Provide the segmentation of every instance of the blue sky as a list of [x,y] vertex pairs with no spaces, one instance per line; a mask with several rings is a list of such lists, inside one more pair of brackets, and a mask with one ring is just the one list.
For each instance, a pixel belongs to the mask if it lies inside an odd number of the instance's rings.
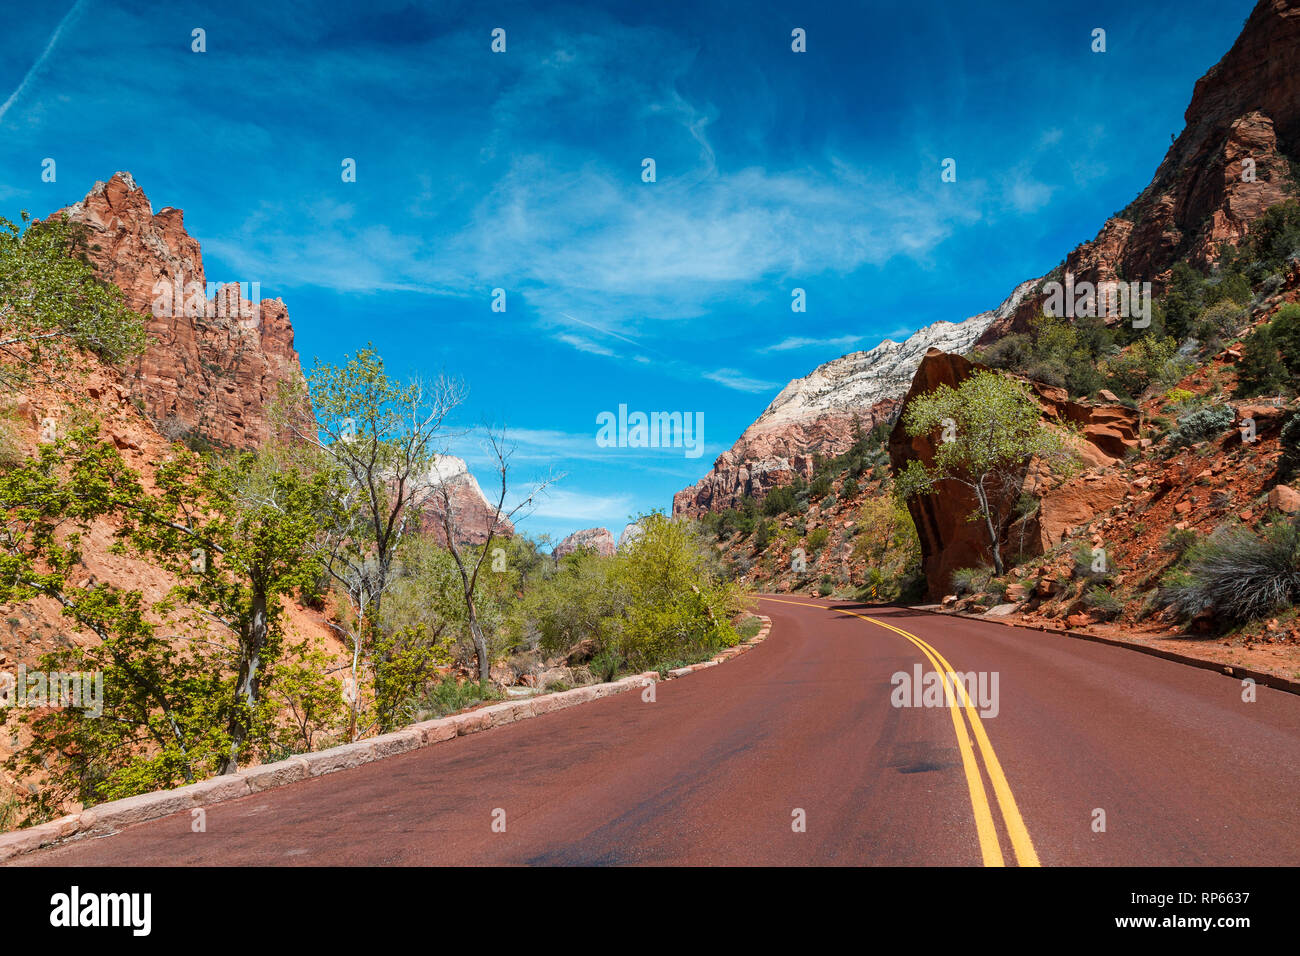
[[[253,281],[288,304],[303,359],[334,361],[372,341],[396,374],[462,376],[471,390],[457,425],[504,424],[515,442],[514,475],[520,490],[552,470],[565,475],[520,529],[534,536],[602,524],[617,533],[632,514],[671,506],[672,493],[698,479],[788,381],[841,354],[993,307],[1021,280],[1045,273],[1146,186],[1181,122],[1194,82],[1232,45],[1252,2],[854,3],[386,3],[133,3],[0,1],[0,215],[48,214],[119,170],[130,170],[155,207],[180,206],[213,281]],[[623,404],[634,410],[704,413],[704,454],[598,446],[596,417]],[[455,444],[486,486],[490,475],[476,439]],[[941,160],[957,159],[957,182],[941,183]],[[1090,52],[1093,28],[1107,30],[1107,52]],[[506,53],[490,52],[492,29],[506,30]],[[793,288],[806,289],[807,312],[790,311]],[[807,53],[791,52],[793,28],[806,30]],[[205,29],[207,53],[191,52],[192,29]],[[356,159],[357,182],[342,182],[342,159]],[[45,157],[57,160],[56,182],[40,181]],[[492,289],[506,289],[506,312],[491,311]],[[657,182],[642,182],[643,158],[655,159]]]

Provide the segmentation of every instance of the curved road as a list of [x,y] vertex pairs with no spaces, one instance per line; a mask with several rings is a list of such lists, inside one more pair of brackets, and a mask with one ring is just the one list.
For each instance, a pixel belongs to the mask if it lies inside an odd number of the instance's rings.
[[[1236,679],[1118,648],[984,622],[785,596],[761,599],[774,627],[766,642],[721,666],[658,685],[653,704],[629,692],[349,770],[206,808],[206,833],[193,833],[188,813],[137,825],[109,837],[79,840],[14,862],[46,865],[429,864],[1260,865],[1300,864],[1300,697],[1262,687],[1248,704]],[[945,697],[936,671],[985,672],[985,701],[974,678]],[[895,674],[915,675],[918,664],[931,699],[893,682]]]

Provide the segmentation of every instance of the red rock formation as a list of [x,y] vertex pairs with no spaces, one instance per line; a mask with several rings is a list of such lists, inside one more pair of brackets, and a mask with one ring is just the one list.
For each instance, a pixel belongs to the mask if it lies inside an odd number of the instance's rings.
[[603,527],[578,530],[564,538],[553,550],[553,554],[557,559],[566,555],[585,549],[591,550],[600,555],[609,556],[614,554],[616,550],[616,542],[611,532]]
[[[83,200],[54,214],[85,225],[89,231],[89,257],[103,278],[119,286],[131,308],[146,315],[150,345],[129,374],[129,388],[166,437],[175,438],[191,433],[223,447],[251,448],[265,441],[274,431],[267,414],[283,383],[299,384],[303,377],[286,306],[277,298],[253,303],[240,298],[238,285],[223,286],[215,299],[208,299],[200,244],[185,231],[182,210],[168,207],[156,213],[129,173],[118,172],[106,183],[99,182]],[[201,302],[192,297],[192,282],[205,291]],[[301,404],[294,412],[309,419],[311,409]],[[179,281],[181,295],[172,295]],[[161,297],[166,307],[155,309]]]
[[[1040,554],[1059,543],[1069,529],[1087,523],[1093,516],[1118,502],[1130,486],[1110,467],[1139,444],[1140,412],[1122,405],[1098,405],[1069,401],[1064,390],[1028,381],[1047,421],[1075,429],[1082,440],[1077,447],[1088,472],[1063,482],[1034,465],[1027,470],[1019,492],[1039,499],[1039,510],[1029,521],[999,529],[1004,543],[1004,557],[1022,548],[1026,554]],[[990,562],[987,533],[983,522],[967,520],[977,507],[973,493],[955,481],[940,482],[935,494],[916,497],[907,502],[921,541],[923,567],[932,597],[943,596],[954,569],[984,565]],[[931,349],[923,359],[902,408],[918,396],[946,385],[953,388],[983,368],[960,356]],[[914,458],[930,464],[935,449],[929,437],[909,437],[900,421],[889,437],[890,464],[896,474]]]
[[423,488],[417,494],[417,503],[421,516],[421,529],[443,544],[447,543],[443,520],[444,504],[438,486],[444,482],[447,486],[457,543],[477,546],[485,543],[495,522],[495,537],[510,537],[515,533],[511,521],[496,516],[495,502],[489,502],[464,460],[454,456],[440,456],[427,475],[417,481]]
[[[1152,281],[1157,287],[1175,262],[1184,259],[1204,265],[1215,261],[1219,242],[1237,242],[1265,209],[1286,199],[1294,181],[1287,157],[1300,157],[1300,44],[1300,5],[1293,0],[1260,0],[1230,51],[1198,81],[1185,114],[1185,126],[1164,157],[1149,186],[1122,213],[1106,222],[1095,239],[1078,247],[1067,258],[1063,267],[1079,281]],[[1011,315],[993,322],[979,340],[984,346],[1013,331],[1024,331],[1042,306],[1042,296],[1031,296]],[[1254,181],[1243,180],[1243,164],[1245,160],[1254,160]]]
[[823,414],[809,421],[785,423],[766,429],[761,421],[750,427],[732,448],[720,455],[707,475],[694,485],[675,494],[672,514],[693,517],[734,507],[746,496],[762,499],[772,488],[791,483],[798,475],[808,480],[814,472],[814,454],[831,456],[844,452],[854,444],[856,428],[868,432],[876,423],[889,420],[898,403],[887,398],[861,413],[846,412]]

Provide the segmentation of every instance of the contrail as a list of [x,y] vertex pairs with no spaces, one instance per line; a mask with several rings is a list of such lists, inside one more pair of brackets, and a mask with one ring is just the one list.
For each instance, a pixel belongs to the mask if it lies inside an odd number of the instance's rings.
[[73,18],[86,1],[76,0],[72,7],[59,23],[41,54],[24,76],[18,86],[0,107],[0,121],[1,123],[12,105],[24,91],[33,77],[42,66],[54,48],[64,28]]

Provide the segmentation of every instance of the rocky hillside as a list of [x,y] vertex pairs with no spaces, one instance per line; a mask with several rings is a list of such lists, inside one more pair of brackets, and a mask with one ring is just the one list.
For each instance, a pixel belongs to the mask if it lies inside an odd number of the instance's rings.
[[810,477],[813,454],[837,455],[850,445],[854,420],[867,429],[892,417],[928,349],[962,354],[975,343],[984,347],[1014,332],[1026,332],[1044,303],[1043,283],[1070,274],[1076,282],[1150,281],[1159,295],[1175,262],[1188,261],[1203,266],[1215,261],[1219,242],[1237,242],[1264,211],[1291,196],[1300,168],[1300,74],[1292,66],[1300,56],[1300,4],[1292,0],[1260,0],[1230,51],[1197,82],[1185,116],[1186,124],[1155,173],[1151,184],[1122,212],[1106,222],[1095,239],[1073,250],[1061,265],[1044,276],[1018,285],[998,308],[957,323],[941,322],[919,331],[901,344],[885,341],[873,349],[840,357],[789,383],[765,411],[697,484],[674,495],[673,513],[693,516],[736,507],[745,496],[761,497],[772,487],[790,482],[795,475]]
[[[1046,279],[1071,274],[1076,281],[1151,281],[1160,289],[1175,262],[1189,261],[1204,268],[1215,261],[1220,242],[1237,242],[1266,209],[1286,199],[1300,174],[1300,72],[1293,67],[1300,54],[1300,5],[1293,0],[1260,0],[1230,51],[1196,83],[1181,132],[1170,147],[1151,182],[1131,204],[1104,224],[1095,239],[1076,248]],[[1036,292],[1011,314],[989,325],[979,343],[985,346],[1010,332],[1027,330],[1033,317],[1039,313],[1044,297]]]
[[[233,277],[209,298],[200,243],[186,232],[181,209],[166,207],[155,213],[147,197],[128,172],[118,172],[107,182],[97,182],[84,199],[53,214],[82,224],[89,230],[89,256],[102,277],[120,287],[129,306],[145,316],[150,345],[129,373],[126,384],[150,418],[168,438],[196,439],[219,447],[253,448],[271,436],[273,428],[267,413],[282,384],[300,384],[303,375],[287,310],[281,299],[243,300],[238,280],[251,295],[259,277]],[[295,413],[309,417],[311,409],[297,408]]]
[[834,456],[843,452],[855,442],[855,428],[866,430],[892,418],[923,357],[931,348],[964,353],[990,325],[1010,315],[1034,287],[1033,281],[1021,284],[998,308],[955,323],[940,321],[918,331],[899,344],[887,339],[870,350],[851,353],[818,367],[806,377],[790,382],[728,451],[717,458],[710,472],[695,485],[674,495],[673,513],[694,517],[735,507],[747,496],[762,497],[770,488],[791,483],[795,476],[811,478],[814,455]]

